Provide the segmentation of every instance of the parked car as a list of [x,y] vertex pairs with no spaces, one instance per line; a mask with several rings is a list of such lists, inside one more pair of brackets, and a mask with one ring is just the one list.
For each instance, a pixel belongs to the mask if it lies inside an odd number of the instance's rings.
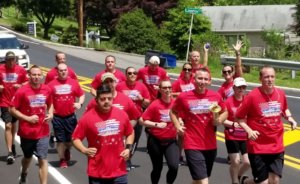
[[25,49],[27,49],[30,47],[27,45],[25,45],[21,43],[15,35],[10,33],[4,32],[5,33],[0,32],[0,61],[2,64],[5,60],[5,54],[9,51],[10,51],[14,52],[17,57],[17,63],[22,66],[27,70],[29,70],[30,64],[30,60],[29,56],[26,52]]

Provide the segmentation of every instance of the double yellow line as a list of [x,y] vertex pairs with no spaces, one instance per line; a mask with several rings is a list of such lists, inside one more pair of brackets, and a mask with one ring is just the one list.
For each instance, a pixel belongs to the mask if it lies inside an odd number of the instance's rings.
[[[285,147],[291,145],[295,143],[300,142],[300,130],[299,128],[295,129],[297,130],[291,131],[290,125],[284,124],[284,131],[285,129],[284,136],[284,145]],[[300,159],[290,156],[285,154],[285,159],[284,161],[285,165],[292,167],[296,169],[300,170]],[[89,92],[90,90],[90,84],[92,81],[92,79],[85,77],[81,76],[77,76],[80,84],[84,91]],[[225,142],[225,137],[224,133],[220,132],[217,132],[217,140],[223,142]],[[45,77],[46,73],[51,69],[45,67],[41,67],[42,70]]]

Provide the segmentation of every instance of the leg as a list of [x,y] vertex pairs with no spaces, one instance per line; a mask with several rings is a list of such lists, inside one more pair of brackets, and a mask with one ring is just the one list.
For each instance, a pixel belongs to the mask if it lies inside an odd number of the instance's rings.
[[280,182],[280,177],[274,173],[270,172],[268,178],[268,184],[279,184]]
[[45,159],[38,159],[39,169],[39,173],[40,183],[43,184],[47,184],[48,176],[48,161]]
[[65,154],[65,150],[66,148],[65,143],[61,142],[57,142],[57,149],[58,155],[60,159],[65,159],[64,152]]
[[238,175],[241,176],[243,176],[246,171],[250,168],[250,163],[249,161],[248,154],[246,153],[242,155],[242,165],[240,167]]
[[167,179],[166,177],[167,184],[173,184],[177,176],[179,161],[179,150],[178,146],[176,142],[172,142],[174,143],[169,144],[165,150],[165,158],[167,162],[168,168],[169,169],[167,173]]
[[6,145],[8,152],[12,152],[12,151],[11,147],[12,149],[13,137],[13,124],[10,122],[6,123],[5,124],[5,137]]
[[232,182],[233,183],[239,183],[238,176],[240,164],[240,158],[239,153],[230,153],[229,156],[231,161],[230,168],[230,174]]
[[158,184],[160,179],[161,173],[163,166],[163,152],[162,148],[157,140],[150,135],[149,134],[147,145],[148,152],[152,163],[153,169],[151,173],[151,180],[152,184]]
[[23,157],[21,163],[22,167],[21,168],[21,173],[26,173],[27,174],[28,173],[28,169],[30,165],[32,158],[32,157],[29,158]]

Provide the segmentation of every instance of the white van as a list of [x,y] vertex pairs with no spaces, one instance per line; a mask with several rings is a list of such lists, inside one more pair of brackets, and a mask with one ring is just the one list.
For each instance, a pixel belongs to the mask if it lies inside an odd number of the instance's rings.
[[17,59],[18,64],[22,66],[27,70],[29,70],[30,64],[30,60],[29,56],[24,49],[28,49],[30,47],[27,45],[21,44],[20,42],[15,35],[5,32],[4,33],[0,32],[0,61],[2,64],[5,60],[5,56],[8,51],[10,51],[14,52],[17,57],[18,61]]

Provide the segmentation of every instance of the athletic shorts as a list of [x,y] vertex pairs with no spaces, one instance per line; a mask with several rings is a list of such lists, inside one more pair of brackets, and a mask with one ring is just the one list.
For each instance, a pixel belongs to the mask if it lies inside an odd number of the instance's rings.
[[105,179],[92,177],[89,176],[89,184],[126,184],[128,183],[127,176],[128,175],[124,175],[114,178]]
[[241,152],[242,156],[243,155],[247,153],[246,142],[247,141],[235,140],[225,140],[225,142],[228,154],[237,153]]
[[284,151],[283,153],[273,154],[248,154],[251,166],[252,172],[254,179],[255,183],[259,183],[267,179],[270,172],[271,172],[279,176],[280,177],[282,177],[282,173],[284,162]]
[[210,177],[214,162],[215,159],[217,154],[217,150],[216,149],[214,150],[185,150],[186,160],[193,180],[199,180]]
[[45,159],[47,158],[49,139],[48,135],[47,137],[45,137],[35,140],[23,138],[21,136],[21,147],[25,158],[31,158],[33,154],[40,159]]
[[72,115],[64,117],[54,115],[52,122],[53,124],[54,134],[56,138],[57,142],[71,142],[71,137],[74,130],[77,124],[77,119],[75,114],[72,114]]
[[1,116],[2,120],[6,123],[16,123],[17,120],[18,119],[11,115],[10,111],[9,113],[9,108],[7,107],[1,107]]

